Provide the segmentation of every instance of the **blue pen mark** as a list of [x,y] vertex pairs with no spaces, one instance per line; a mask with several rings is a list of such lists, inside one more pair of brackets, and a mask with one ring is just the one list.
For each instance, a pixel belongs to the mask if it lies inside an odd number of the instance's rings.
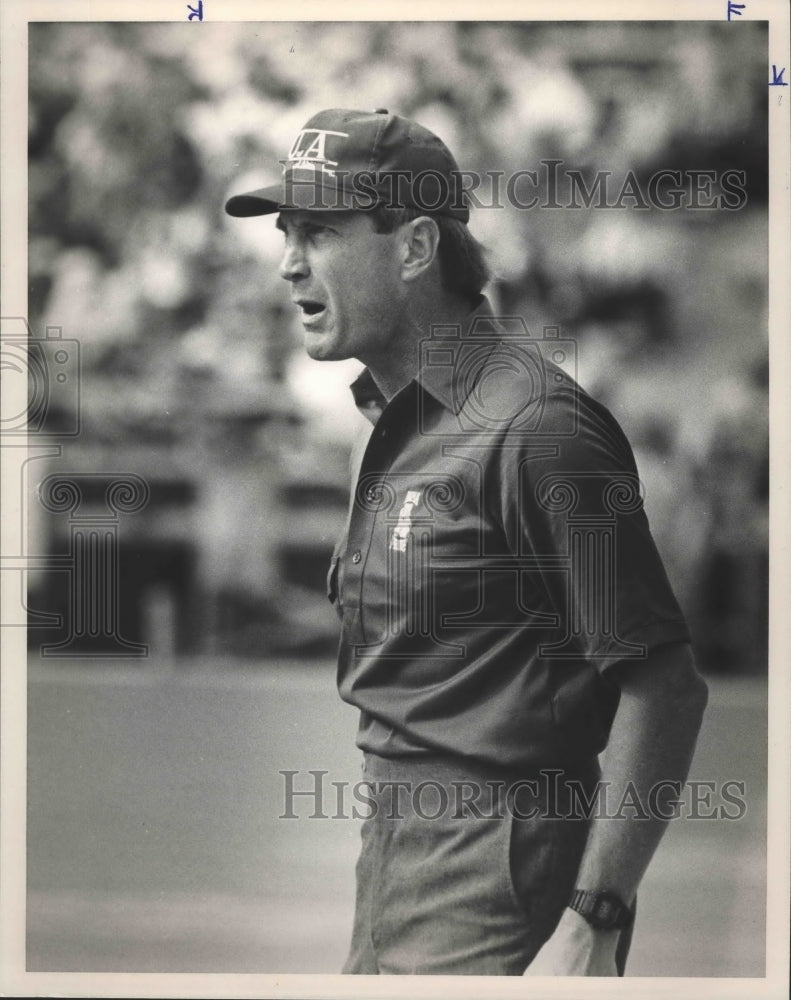
[[771,86],[789,86],[789,83],[784,80],[783,77],[786,67],[781,68],[778,72],[777,66],[773,63],[772,68],[772,79],[768,85]]
[[744,3],[736,3],[732,0],[728,0],[727,15],[727,20],[732,21],[732,15],[741,16],[744,8],[745,10],[746,4]]
[[203,21],[203,0],[198,0],[197,6],[186,5],[189,12],[188,18],[189,22],[195,20],[199,21]]

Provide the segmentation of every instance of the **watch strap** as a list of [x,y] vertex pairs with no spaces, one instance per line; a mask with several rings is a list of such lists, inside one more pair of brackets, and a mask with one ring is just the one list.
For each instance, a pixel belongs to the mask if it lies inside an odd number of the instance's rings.
[[627,928],[632,924],[634,917],[633,911],[614,893],[606,890],[598,891],[575,889],[568,905],[573,910],[581,915],[596,930],[619,930]]

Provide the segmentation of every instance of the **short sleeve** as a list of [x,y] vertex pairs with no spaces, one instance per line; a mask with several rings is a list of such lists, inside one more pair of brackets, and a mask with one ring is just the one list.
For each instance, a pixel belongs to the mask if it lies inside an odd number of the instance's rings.
[[585,657],[603,671],[618,661],[644,659],[653,648],[670,643],[689,641],[689,631],[673,593],[651,532],[643,504],[643,492],[632,452],[624,433],[609,411],[579,389],[567,387],[548,395],[539,428],[529,435],[510,428],[499,454],[502,521],[510,552],[532,569],[531,578],[540,580],[544,597],[559,618],[555,638],[543,644],[541,655],[560,658]]

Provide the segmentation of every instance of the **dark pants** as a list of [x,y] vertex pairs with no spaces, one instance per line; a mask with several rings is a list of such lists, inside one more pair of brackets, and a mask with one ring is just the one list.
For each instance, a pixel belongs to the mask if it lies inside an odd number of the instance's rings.
[[[363,823],[361,852],[357,865],[357,896],[351,948],[343,972],[357,974],[521,975],[554,929],[572,893],[589,826],[586,818],[570,818],[570,792],[561,775],[531,775],[534,783],[459,759],[419,758],[386,759],[366,753],[363,768],[371,814]],[[595,764],[574,776],[590,794],[600,774]],[[619,971],[621,975],[630,942],[625,937],[619,948]]]

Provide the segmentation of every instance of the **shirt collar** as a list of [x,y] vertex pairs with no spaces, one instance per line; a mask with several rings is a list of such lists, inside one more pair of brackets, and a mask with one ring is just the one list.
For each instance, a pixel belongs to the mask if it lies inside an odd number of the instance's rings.
[[[421,345],[420,368],[415,380],[444,407],[454,414],[458,414],[474,386],[485,359],[498,343],[500,328],[487,297],[481,296],[476,306],[467,316],[462,327],[458,325],[443,327],[435,325],[432,338]],[[372,423],[376,422],[386,405],[386,400],[376,384],[369,370],[365,368],[350,386],[357,407]],[[475,363],[467,369],[464,362],[473,356],[474,351]],[[489,346],[481,355],[481,346]]]

